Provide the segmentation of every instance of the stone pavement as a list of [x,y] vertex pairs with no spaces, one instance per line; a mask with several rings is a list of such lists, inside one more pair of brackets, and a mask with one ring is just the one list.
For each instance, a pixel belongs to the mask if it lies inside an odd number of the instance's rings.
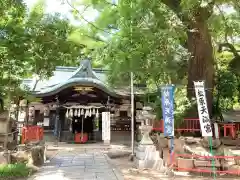
[[64,150],[58,150],[56,154],[51,158],[49,162],[44,165],[39,172],[28,180],[49,180],[53,179],[60,180],[123,180],[123,176],[110,164],[107,157],[104,153],[104,150],[98,149],[92,149],[86,148],[84,149],[80,149]]

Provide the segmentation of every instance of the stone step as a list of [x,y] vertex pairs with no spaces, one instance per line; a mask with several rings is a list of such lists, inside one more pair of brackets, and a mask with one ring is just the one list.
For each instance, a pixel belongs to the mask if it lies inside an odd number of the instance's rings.
[[142,160],[147,158],[148,159],[157,159],[155,158],[159,156],[159,152],[157,151],[155,151],[150,153],[142,152],[137,151],[136,153],[136,157],[137,159],[141,159]]
[[136,150],[134,151],[140,151],[145,152],[146,150],[147,149],[151,149],[156,151],[156,147],[153,145],[140,145],[134,149]]
[[[194,163],[195,167],[212,167],[212,161],[210,160],[194,160]],[[221,165],[219,161],[220,160],[214,160],[214,162],[213,162],[215,167],[220,167]]]

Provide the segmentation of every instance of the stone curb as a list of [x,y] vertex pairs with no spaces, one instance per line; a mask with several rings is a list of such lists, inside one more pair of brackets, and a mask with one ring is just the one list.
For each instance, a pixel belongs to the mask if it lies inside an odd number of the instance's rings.
[[80,145],[78,146],[64,146],[60,145],[58,146],[48,145],[46,146],[47,150],[71,150],[69,151],[73,150],[77,149],[75,150],[84,149],[111,149],[111,148],[109,145],[95,146]]
[[118,180],[124,180],[124,177],[117,167],[112,163],[111,162],[110,158],[106,155],[108,154],[104,154],[105,157],[108,163],[113,167],[113,171],[117,179]]

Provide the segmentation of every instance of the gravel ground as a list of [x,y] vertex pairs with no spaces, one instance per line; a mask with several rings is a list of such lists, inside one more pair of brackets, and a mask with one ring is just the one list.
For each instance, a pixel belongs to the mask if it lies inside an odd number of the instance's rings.
[[[135,168],[134,167],[134,163],[130,161],[128,157],[121,157],[123,158],[111,159],[110,162],[116,166],[124,176],[124,180],[167,180],[171,179],[178,180],[193,180],[191,179],[198,180],[205,180],[214,179],[214,177],[210,176],[210,175],[207,177],[198,176],[194,175],[190,175],[186,173],[177,173],[172,177],[167,177],[162,173],[157,171],[151,170],[139,170]],[[218,177],[215,179],[220,180],[239,180],[240,178],[238,177],[228,177],[224,178],[222,177]]]
[[[193,180],[193,178],[197,180],[207,180],[214,179],[213,177],[209,176],[207,177],[191,176],[187,174],[179,173],[173,177],[167,177],[164,174],[157,171],[149,170],[139,170],[135,168],[134,167],[134,163],[130,161],[128,157],[120,157],[122,158],[110,159],[109,158],[110,163],[114,165],[124,176],[124,180],[166,180],[170,179],[181,180]],[[58,148],[54,149],[48,149],[47,154],[48,159],[50,159],[58,152]],[[240,179],[239,177],[237,177],[225,178],[219,177],[215,179],[222,180],[236,180]],[[119,150],[123,148],[118,147],[112,147],[109,149],[117,149]],[[108,152],[107,148],[106,150],[106,154]],[[79,146],[76,147],[80,148]]]
[[162,173],[156,172],[158,171],[144,170],[139,170],[135,168],[134,167],[134,163],[130,161],[128,157],[121,157],[123,158],[111,159],[110,162],[116,166],[124,176],[124,179],[127,180],[149,180],[158,179],[158,180],[162,179],[166,179],[166,176]]

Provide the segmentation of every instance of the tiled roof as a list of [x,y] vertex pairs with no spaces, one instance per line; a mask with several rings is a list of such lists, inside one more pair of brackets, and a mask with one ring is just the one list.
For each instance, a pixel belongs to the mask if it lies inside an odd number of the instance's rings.
[[[68,67],[58,66],[54,72],[53,71],[53,76],[52,76],[48,79],[44,79],[39,81],[36,86],[35,91],[40,91],[49,87],[55,86],[56,85],[60,83],[68,81],[68,79],[70,79],[74,72],[75,71],[79,68],[75,67]],[[106,71],[100,70],[102,69],[93,69],[93,71],[97,78],[101,81],[107,84],[107,82]],[[34,79],[24,79],[23,81],[23,85],[25,85],[31,89],[31,91],[35,84],[35,83]]]
[[[79,67],[70,67],[58,66],[51,77],[48,79],[44,79],[37,82],[37,84],[36,84],[36,80],[33,79],[35,78],[29,79],[24,79],[22,83],[22,86],[26,86],[28,88],[36,95],[43,96],[53,94],[63,89],[64,88],[71,86],[77,83],[87,85],[92,85],[103,90],[103,91],[114,96],[129,96],[130,94],[130,87],[127,87],[123,88],[123,87],[114,89],[109,87],[107,81],[107,70],[102,69],[92,68],[89,60],[82,60]],[[139,89],[135,89],[135,94],[143,94],[143,92]],[[35,85],[36,85],[35,90],[33,89]]]
[[222,113],[224,120],[224,122],[240,122],[240,110],[231,110],[233,111],[224,112]]
[[[81,84],[87,85],[91,85],[101,89],[107,93],[113,96],[123,96],[129,94],[129,93],[125,94],[122,92],[119,93],[113,89],[108,86],[107,81],[107,76],[106,74],[107,70],[101,69],[97,69],[93,68],[92,70],[91,64],[89,60],[82,60],[79,67],[66,67],[58,66],[51,77],[48,79],[39,80],[39,81],[34,80],[34,78],[30,79],[24,79],[22,83],[22,87],[26,87],[32,91],[32,93],[38,96],[52,95],[53,94],[58,92],[64,88],[71,86],[78,83]],[[35,85],[35,90],[34,88]]]

